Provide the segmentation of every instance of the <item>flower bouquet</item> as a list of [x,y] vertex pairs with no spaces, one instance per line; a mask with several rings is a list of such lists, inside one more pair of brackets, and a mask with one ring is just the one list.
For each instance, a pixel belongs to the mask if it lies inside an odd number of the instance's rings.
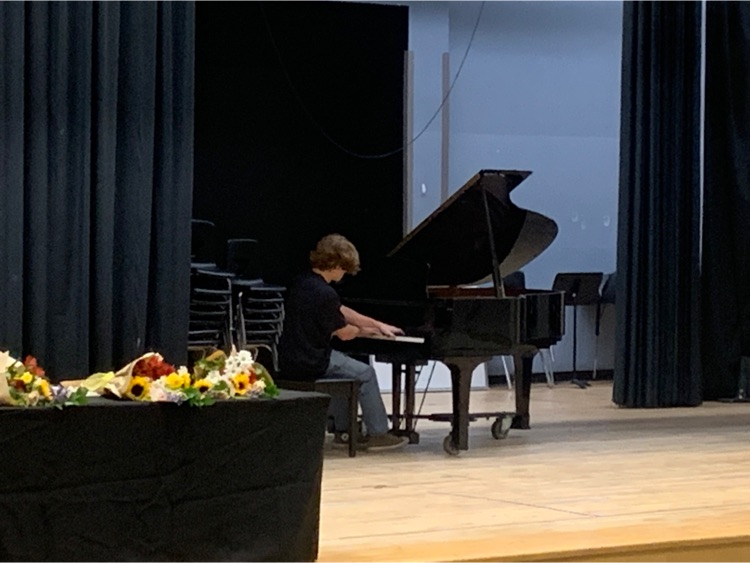
[[249,351],[237,352],[234,348],[228,357],[223,351],[216,352],[207,357],[197,361],[193,375],[184,367],[175,368],[158,353],[147,353],[118,371],[93,374],[81,384],[89,390],[104,395],[113,395],[119,398],[141,401],[184,403],[194,406],[212,405],[216,400],[249,397],[275,397],[278,391],[266,369],[256,362]]
[[261,364],[257,362],[250,351],[244,350],[238,352],[233,346],[228,357],[221,349],[197,361],[194,368],[195,386],[201,389],[205,389],[217,398],[250,397],[265,397],[270,398],[278,396],[279,391],[267,369]]
[[87,390],[80,386],[66,386],[51,383],[33,356],[27,356],[22,362],[11,357],[9,352],[0,352],[0,404],[29,407],[36,406],[52,406],[60,408],[66,406],[86,404]]

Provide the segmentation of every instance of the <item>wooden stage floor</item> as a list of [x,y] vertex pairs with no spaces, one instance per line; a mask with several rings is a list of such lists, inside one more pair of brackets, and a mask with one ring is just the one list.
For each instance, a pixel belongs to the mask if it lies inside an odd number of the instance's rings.
[[[611,403],[612,383],[602,381],[585,390],[563,381],[553,388],[535,383],[531,393],[531,430],[512,430],[504,440],[492,439],[488,419],[471,423],[469,450],[454,458],[444,453],[442,446],[449,424],[419,420],[420,443],[397,451],[359,454],[354,459],[327,443],[324,462],[319,561],[567,561],[750,561],[750,404],[707,402],[695,408],[649,409],[623,409]],[[472,412],[513,410],[513,392],[503,388],[472,392]],[[449,392],[430,392],[422,412],[450,412]]]

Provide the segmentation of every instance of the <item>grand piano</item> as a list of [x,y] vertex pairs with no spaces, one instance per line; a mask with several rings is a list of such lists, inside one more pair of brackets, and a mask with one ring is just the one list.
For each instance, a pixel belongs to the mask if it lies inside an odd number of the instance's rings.
[[[495,438],[505,437],[510,427],[526,429],[530,426],[529,406],[532,360],[537,351],[557,343],[564,335],[564,292],[505,288],[501,277],[518,270],[537,256],[553,242],[558,230],[554,221],[535,212],[519,208],[510,201],[510,193],[530,175],[529,171],[505,170],[481,170],[399,243],[386,257],[367,264],[361,273],[342,282],[339,289],[343,303],[362,313],[402,328],[407,335],[425,338],[423,343],[415,343],[359,338],[336,345],[345,352],[374,355],[376,360],[391,363],[393,376],[392,432],[410,437],[410,443],[418,442],[415,426],[415,368],[429,360],[440,360],[450,369],[452,390],[452,412],[444,417],[451,422],[451,431],[444,441],[444,450],[453,456],[468,448],[468,431],[470,419],[498,415],[491,432]],[[472,371],[495,355],[509,355],[514,357],[516,412],[512,413],[469,413]],[[402,382],[404,394],[403,411],[401,403]]]

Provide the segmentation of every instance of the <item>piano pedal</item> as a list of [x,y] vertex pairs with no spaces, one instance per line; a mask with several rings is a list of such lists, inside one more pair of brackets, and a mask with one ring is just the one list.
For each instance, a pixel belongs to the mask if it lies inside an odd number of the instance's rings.
[[419,433],[415,431],[401,430],[392,430],[391,433],[397,436],[404,437],[408,437],[408,444],[419,444],[420,437]]

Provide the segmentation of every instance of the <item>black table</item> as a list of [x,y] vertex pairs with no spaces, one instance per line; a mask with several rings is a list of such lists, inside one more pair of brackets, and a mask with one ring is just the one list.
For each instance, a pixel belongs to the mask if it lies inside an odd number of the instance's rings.
[[22,561],[142,561],[313,561],[317,558],[324,434],[329,395],[283,390],[277,399],[221,401],[203,409],[162,403],[149,404],[94,398],[88,406],[57,409],[1,407],[0,416],[0,559]]

